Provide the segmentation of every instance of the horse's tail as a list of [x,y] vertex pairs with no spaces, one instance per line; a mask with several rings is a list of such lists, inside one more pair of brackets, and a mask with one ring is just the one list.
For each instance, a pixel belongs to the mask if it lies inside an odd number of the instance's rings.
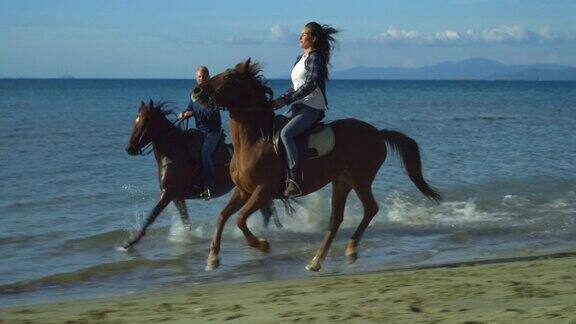
[[421,192],[428,198],[436,202],[440,202],[443,200],[439,192],[428,184],[425,180],[422,174],[421,157],[420,159],[419,147],[415,140],[397,131],[380,130],[380,133],[384,141],[396,154],[400,155],[402,162],[409,177],[419,190]]

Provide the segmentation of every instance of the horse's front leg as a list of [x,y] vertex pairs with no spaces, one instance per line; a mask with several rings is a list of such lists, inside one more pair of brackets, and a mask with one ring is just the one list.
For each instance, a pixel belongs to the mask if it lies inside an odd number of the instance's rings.
[[179,212],[181,219],[183,225],[186,230],[189,231],[191,230],[191,226],[189,217],[186,204],[184,199],[174,199],[173,201]]
[[226,222],[229,218],[232,215],[242,207],[246,200],[247,196],[242,190],[237,187],[235,187],[233,191],[231,199],[221,212],[218,218],[217,223],[212,242],[211,241],[210,252],[207,261],[206,270],[209,271],[213,270],[219,266],[219,259],[218,255],[220,250],[221,240],[223,229]]
[[257,186],[242,208],[240,209],[237,221],[237,225],[243,233],[246,239],[248,245],[266,253],[270,251],[270,246],[268,242],[255,236],[249,229],[246,223],[249,216],[259,209],[270,204],[271,200],[271,194],[266,190],[264,186]]
[[159,200],[156,204],[152,210],[148,215],[145,223],[142,228],[137,231],[133,239],[122,247],[127,250],[131,248],[139,242],[145,234],[148,227],[154,222],[157,217],[165,208],[169,204],[173,197],[167,190],[163,190]]

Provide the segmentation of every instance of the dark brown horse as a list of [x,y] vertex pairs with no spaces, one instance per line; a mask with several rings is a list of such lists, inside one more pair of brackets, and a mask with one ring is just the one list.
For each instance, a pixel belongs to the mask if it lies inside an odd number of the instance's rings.
[[[240,212],[236,223],[245,236],[248,245],[266,253],[271,248],[266,240],[256,237],[248,228],[246,222],[251,214],[282,194],[283,186],[283,160],[275,152],[271,143],[263,140],[262,136],[273,113],[270,107],[271,89],[265,85],[260,75],[261,71],[257,63],[252,64],[249,59],[235,67],[213,77],[193,90],[194,99],[213,108],[228,107],[230,118],[230,130],[235,151],[230,166],[231,177],[236,186],[229,202],[220,213],[207,261],[207,271],[219,266],[219,254],[222,231],[225,223],[233,213]],[[399,132],[377,129],[368,123],[355,119],[342,119],[330,123],[335,136],[335,148],[324,157],[302,160],[304,179],[302,190],[304,195],[314,192],[332,182],[333,187],[331,218],[329,228],[322,243],[306,269],[314,271],[319,270],[342,220],[347,197],[351,189],[355,191],[363,205],[364,212],[363,219],[349,241],[345,253],[350,264],[357,259],[357,249],[363,233],[379,209],[370,187],[387,154],[386,143],[400,155],[409,178],[425,196],[435,201],[441,201],[441,195],[426,183],[422,175],[419,148],[414,140]]]
[[[188,228],[190,223],[185,200],[190,199],[201,199],[200,194],[203,188],[202,177],[202,166],[200,158],[200,150],[203,138],[203,134],[199,131],[185,131],[176,126],[165,117],[172,112],[165,108],[165,104],[160,103],[155,106],[151,99],[148,105],[141,101],[126,150],[128,154],[135,155],[142,154],[143,149],[151,143],[158,168],[158,176],[161,192],[160,198],[148,216],[142,228],[137,231],[133,239],[124,245],[124,249],[129,249],[139,242],[145,234],[147,229],[170,202],[174,202],[180,214],[183,224]],[[215,163],[214,172],[215,183],[213,197],[218,197],[229,192],[233,186],[229,171],[229,154],[225,152],[230,149],[230,145],[222,142],[216,150],[221,156],[219,163]],[[277,226],[281,227],[273,204],[270,202],[261,208],[261,212],[264,217],[264,225],[267,226],[272,215]]]

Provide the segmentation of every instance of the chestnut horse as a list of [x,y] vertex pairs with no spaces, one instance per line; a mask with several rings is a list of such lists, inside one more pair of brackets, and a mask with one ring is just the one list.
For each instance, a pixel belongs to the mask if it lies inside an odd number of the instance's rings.
[[[188,228],[190,223],[185,199],[201,199],[200,194],[203,190],[200,154],[203,135],[200,131],[185,131],[176,126],[165,117],[172,111],[165,109],[165,103],[160,103],[155,106],[151,99],[148,105],[141,101],[126,150],[129,155],[143,155],[143,151],[151,142],[158,169],[158,175],[161,192],[160,198],[148,216],[142,228],[137,231],[133,239],[124,245],[123,249],[129,249],[139,242],[145,234],[147,229],[170,202],[174,202],[180,214],[183,224]],[[228,163],[214,166],[215,185],[212,197],[218,197],[229,192],[233,186],[230,176]],[[264,225],[267,226],[272,215],[274,220],[277,227],[281,227],[273,204],[269,202],[261,206],[261,212],[264,218]],[[230,145],[224,144],[226,148],[219,148],[225,150],[230,149]]]
[[[213,108],[227,107],[230,117],[230,129],[233,145],[235,149],[230,166],[231,177],[236,186],[229,202],[220,213],[207,261],[207,271],[218,267],[221,236],[224,224],[233,213],[239,211],[237,225],[243,233],[248,245],[264,252],[269,252],[269,242],[255,236],[247,226],[246,221],[254,211],[267,205],[274,198],[281,197],[284,186],[284,172],[283,159],[276,154],[272,144],[262,138],[273,113],[270,103],[272,91],[263,81],[258,64],[248,60],[213,77],[195,88],[192,93],[193,99]],[[386,143],[399,154],[410,179],[425,196],[437,202],[442,199],[439,193],[426,183],[422,175],[419,148],[414,140],[399,132],[377,129],[368,123],[355,119],[342,119],[330,123],[335,136],[335,148],[325,156],[313,159],[302,159],[304,178],[302,189],[304,195],[317,191],[332,182],[331,218],[329,228],[315,255],[306,267],[307,270],[318,271],[327,254],[332,241],[342,221],[346,200],[350,191],[354,190],[362,203],[364,211],[363,218],[347,244],[346,255],[349,263],[356,261],[359,242],[365,230],[379,209],[372,192],[371,185],[387,154]]]

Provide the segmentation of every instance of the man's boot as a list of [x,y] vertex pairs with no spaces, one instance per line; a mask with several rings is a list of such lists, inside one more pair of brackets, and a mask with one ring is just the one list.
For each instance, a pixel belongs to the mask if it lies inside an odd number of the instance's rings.
[[212,197],[212,193],[210,187],[206,187],[202,193],[201,192],[200,197],[207,201],[208,199],[209,201]]

